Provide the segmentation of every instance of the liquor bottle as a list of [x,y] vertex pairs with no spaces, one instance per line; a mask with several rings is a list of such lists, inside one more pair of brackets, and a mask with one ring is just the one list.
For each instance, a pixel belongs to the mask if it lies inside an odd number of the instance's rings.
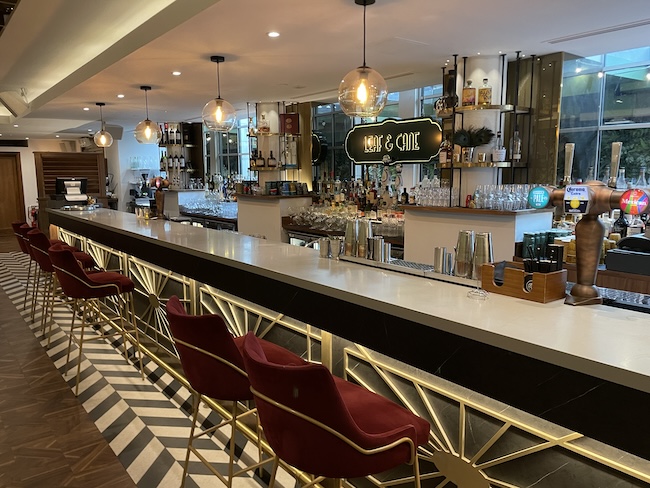
[[176,136],[175,143],[179,145],[183,144],[182,143],[182,133],[181,129],[180,124],[179,124],[176,129]]
[[409,196],[406,190],[406,186],[405,188],[404,186],[403,191],[400,196],[400,204],[405,205],[409,203]]
[[263,156],[261,151],[258,151],[258,155],[257,157],[255,166],[259,168],[265,167],[266,161]]
[[168,154],[166,158],[167,166],[168,170],[174,169],[173,168],[173,160],[172,156]]
[[262,114],[259,121],[258,122],[258,132],[261,133],[267,133],[267,135],[270,131],[269,121],[267,121],[264,114]]
[[626,189],[629,187],[628,186],[625,175],[625,168],[619,168],[616,183],[616,189]]
[[250,168],[255,168],[256,166],[257,155],[257,151],[256,149],[252,149],[249,164]]
[[492,105],[492,87],[488,85],[488,79],[484,77],[483,81],[483,85],[478,89],[478,105]]
[[622,238],[627,236],[628,224],[623,211],[619,211],[618,217],[612,225],[611,233],[618,233],[620,236]]
[[179,158],[179,163],[180,169],[185,169],[186,165],[186,163],[184,155],[183,156],[182,152]]
[[644,164],[640,168],[639,176],[634,184],[635,189],[636,188],[643,189],[647,187],[648,187],[648,185],[646,177],[646,168]]
[[162,145],[166,144],[165,137],[165,133],[163,129],[163,125],[161,123],[160,126],[159,125],[162,134],[160,144]]
[[277,161],[274,157],[273,155],[273,151],[270,151],[270,155],[266,162],[266,163],[269,168],[273,168],[277,167]]
[[471,106],[476,104],[476,88],[472,87],[472,81],[467,79],[466,86],[462,91],[462,106]]
[[639,215],[634,215],[629,225],[627,235],[633,235],[642,234],[645,230],[643,221]]
[[170,144],[169,135],[169,126],[167,122],[164,123],[164,128],[162,138],[164,140],[164,144]]
[[164,151],[161,155],[159,167],[161,172],[166,170],[166,159]]
[[439,157],[439,162],[442,164],[450,163],[453,161],[449,157],[449,150],[451,146],[450,135],[449,137],[449,133],[442,142],[440,146]]
[[175,154],[173,158],[173,166],[175,170],[178,170],[180,165],[179,157],[178,154]]
[[515,131],[511,140],[510,149],[511,158],[513,162],[517,162],[521,160],[521,156],[522,142],[517,129]]

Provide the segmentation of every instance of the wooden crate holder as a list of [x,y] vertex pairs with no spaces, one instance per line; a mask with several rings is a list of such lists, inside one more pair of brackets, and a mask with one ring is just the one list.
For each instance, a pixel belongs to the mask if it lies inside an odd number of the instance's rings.
[[[532,273],[532,288],[529,293],[524,287],[524,277],[529,274],[520,268],[506,267],[504,270],[504,284],[500,286],[494,283],[494,264],[484,264],[482,267],[482,285],[483,289],[489,292],[515,297],[538,302],[545,303],[565,298],[566,290],[567,273],[566,269],[549,273]],[[509,263],[509,265],[519,266],[519,263]]]

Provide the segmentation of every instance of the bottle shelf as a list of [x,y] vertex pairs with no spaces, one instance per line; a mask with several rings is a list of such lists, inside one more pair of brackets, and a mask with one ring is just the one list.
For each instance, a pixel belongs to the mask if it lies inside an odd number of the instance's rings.
[[[502,113],[511,113],[515,111],[514,105],[509,104],[503,105],[473,105],[461,106],[453,108],[449,108],[436,112],[437,117],[442,118],[448,118],[452,117],[454,113],[464,113],[485,110],[496,110]],[[517,106],[516,110],[516,114],[526,114],[530,113],[530,109],[527,107],[521,107]]]
[[301,134],[287,133],[265,132],[250,133],[249,131],[249,137],[274,137],[272,136],[279,137],[299,137],[300,135]]

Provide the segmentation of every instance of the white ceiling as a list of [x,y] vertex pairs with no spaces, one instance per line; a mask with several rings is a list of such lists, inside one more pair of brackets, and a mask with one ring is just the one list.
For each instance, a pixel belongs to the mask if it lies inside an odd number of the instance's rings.
[[[216,65],[208,60],[214,54],[224,55],[227,61],[221,65],[221,95],[245,114],[247,101],[304,101],[334,99],[342,75],[362,62],[362,8],[350,0],[160,0],[145,2],[130,0],[48,0],[21,0],[0,38],[0,94],[11,91],[19,101],[22,88],[29,105],[17,120],[0,106],[0,131],[2,139],[72,137],[98,130],[99,111],[94,102],[105,102],[104,117],[108,124],[124,127],[124,137],[130,137],[134,126],[144,118],[144,95],[139,86],[149,84],[149,115],[153,121],[199,121],[203,105],[216,94]],[[646,0],[470,0],[447,2],[428,0],[379,0],[367,9],[367,62],[387,79],[390,92],[441,82],[441,68],[454,52],[461,56],[496,55],[500,50],[512,57],[518,49],[526,55],[564,51],[584,56],[649,45],[650,33],[650,2]],[[265,35],[274,29],[282,36],[272,40]],[[183,72],[178,78],[171,75],[173,69]]]

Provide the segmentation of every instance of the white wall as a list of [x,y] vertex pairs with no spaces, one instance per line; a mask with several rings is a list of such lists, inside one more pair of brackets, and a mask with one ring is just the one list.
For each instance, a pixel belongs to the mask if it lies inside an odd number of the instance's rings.
[[109,173],[114,174],[114,185],[117,184],[115,194],[118,198],[118,210],[126,211],[126,205],[131,199],[130,190],[136,187],[128,182],[140,180],[142,172],[148,172],[149,178],[159,174],[160,151],[157,145],[140,144],[134,139],[132,131],[125,131],[124,136],[120,141],[116,141],[107,152]]

